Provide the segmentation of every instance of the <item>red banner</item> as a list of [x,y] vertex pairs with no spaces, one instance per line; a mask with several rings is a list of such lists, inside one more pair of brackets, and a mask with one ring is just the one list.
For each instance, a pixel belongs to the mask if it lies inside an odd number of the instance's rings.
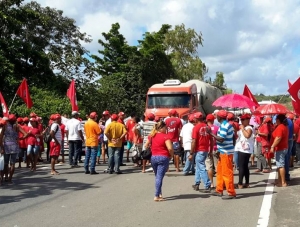
[[27,81],[28,80],[24,79],[23,80],[19,87],[17,91],[17,95],[19,95],[23,100],[26,104],[29,109],[33,106],[32,100],[31,100],[28,87]]
[[1,91],[0,94],[0,102],[2,107],[3,117],[8,117],[9,113],[6,103],[3,97]]
[[70,100],[72,108],[72,111],[78,111],[77,99],[76,95],[75,82],[73,79],[70,84],[69,89],[67,91],[67,96]]
[[[291,95],[292,101],[292,105],[294,109],[294,112],[298,115],[300,115],[300,109],[299,102],[300,104],[299,100],[297,103],[296,101],[292,95],[291,93],[292,92],[293,92],[295,96],[296,91],[297,93],[297,97],[298,99],[298,94],[297,87],[293,87],[293,88],[291,87],[293,86],[291,82],[288,79],[288,84],[289,90],[288,90]],[[290,89],[292,89],[292,91],[290,93]],[[298,88],[300,88],[299,86]]]

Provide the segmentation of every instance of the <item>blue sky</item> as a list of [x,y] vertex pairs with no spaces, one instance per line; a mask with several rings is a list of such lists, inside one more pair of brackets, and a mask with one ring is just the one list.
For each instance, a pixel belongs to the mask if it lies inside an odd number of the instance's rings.
[[204,39],[203,46],[198,49],[201,60],[209,67],[208,77],[213,77],[218,70],[224,72],[225,80],[228,87],[240,94],[243,90],[244,84],[247,84],[253,93],[262,93],[266,95],[281,94],[287,93],[287,80],[295,81],[300,74],[300,0],[283,1],[277,0],[254,0],[250,1],[230,0],[216,0],[212,1],[206,0],[197,1],[192,0],[90,0],[36,0],[43,6],[50,6],[64,11],[65,15],[75,19],[81,31],[91,35],[93,42],[85,47],[95,54],[100,47],[97,40],[101,37],[101,33],[109,31],[112,23],[118,22],[121,26],[120,31],[131,45],[135,45],[145,31],[157,31],[163,23],[175,25],[184,23],[187,28],[192,28],[199,32],[201,31]]

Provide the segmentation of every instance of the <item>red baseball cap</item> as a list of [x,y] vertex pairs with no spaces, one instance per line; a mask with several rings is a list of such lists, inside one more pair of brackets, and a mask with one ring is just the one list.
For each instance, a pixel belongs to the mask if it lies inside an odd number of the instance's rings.
[[213,114],[209,114],[206,116],[206,120],[209,121],[214,121],[215,119],[214,115]]
[[29,121],[36,122],[37,122],[37,118],[33,117],[29,119],[31,120]]
[[53,119],[54,120],[60,119],[61,117],[61,115],[59,114],[54,114]]
[[232,120],[236,117],[235,116],[233,113],[229,112],[227,114],[227,118],[228,120]]
[[290,114],[287,114],[287,118],[291,119],[292,121],[295,117],[296,116],[292,113],[288,113]]
[[96,112],[91,112],[89,116],[92,120],[93,119],[97,117],[98,116]]
[[193,114],[193,115],[195,119],[199,119],[203,117],[202,113],[201,112],[197,112]]
[[190,122],[194,121],[195,117],[194,118],[194,114],[190,114],[188,117],[188,119]]
[[159,122],[160,121],[160,117],[158,116],[156,116],[154,120],[155,122]]
[[22,123],[23,122],[23,118],[19,117],[18,116],[17,121],[18,123]]
[[266,117],[264,120],[265,123],[272,122],[272,118],[270,117]]
[[38,117],[36,116],[38,115],[33,112],[31,112],[30,115],[31,119],[32,118]]
[[251,119],[251,115],[247,113],[245,114],[244,114],[240,117],[241,121],[243,119]]
[[118,120],[118,115],[117,114],[113,114],[112,113],[111,118],[113,121]]
[[23,122],[29,122],[29,118],[28,117],[24,117],[23,120]]
[[168,113],[173,116],[177,114],[177,111],[174,109],[170,109]]
[[3,126],[6,124],[6,121],[3,119],[0,120],[0,125]]
[[13,114],[9,114],[8,119],[8,120],[13,121],[17,120],[16,119],[16,116]]
[[147,117],[149,120],[154,120],[155,119],[155,115],[153,113],[149,113],[148,112]]
[[124,116],[126,114],[123,112],[119,112],[118,116],[119,115],[120,116]]
[[221,118],[226,119],[227,115],[227,111],[225,110],[220,110],[217,112],[217,116],[219,116]]
[[103,113],[103,115],[110,115],[110,112],[107,110],[106,109]]

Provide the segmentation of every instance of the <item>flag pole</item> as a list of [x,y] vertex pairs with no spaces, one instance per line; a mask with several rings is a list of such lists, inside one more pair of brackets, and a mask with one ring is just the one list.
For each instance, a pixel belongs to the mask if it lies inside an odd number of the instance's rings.
[[16,93],[9,108],[8,112],[10,112],[10,110],[12,106],[17,95],[17,93]]

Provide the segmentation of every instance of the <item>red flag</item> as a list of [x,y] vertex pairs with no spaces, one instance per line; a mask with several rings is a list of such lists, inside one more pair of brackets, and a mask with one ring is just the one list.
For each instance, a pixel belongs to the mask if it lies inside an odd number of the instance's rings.
[[[294,96],[291,96],[292,100],[292,104],[295,112],[297,115],[300,115],[300,109],[299,102],[297,103],[293,97]],[[291,95],[290,91],[289,91],[292,86],[293,86],[291,82],[288,80],[288,84],[289,90],[288,90]]]
[[5,101],[0,91],[0,101],[2,108],[3,115],[4,117],[8,117],[9,114],[7,106]]
[[78,111],[77,99],[76,97],[75,82],[73,79],[70,84],[69,89],[67,91],[67,95],[70,100],[72,108],[72,111]]
[[26,104],[29,109],[33,106],[32,100],[31,100],[28,87],[27,80],[25,79],[24,78],[18,89],[16,94],[20,96]]
[[247,97],[256,104],[253,108],[254,110],[256,106],[257,107],[260,106],[257,101],[256,99],[246,84],[245,84],[244,88],[243,95]]

